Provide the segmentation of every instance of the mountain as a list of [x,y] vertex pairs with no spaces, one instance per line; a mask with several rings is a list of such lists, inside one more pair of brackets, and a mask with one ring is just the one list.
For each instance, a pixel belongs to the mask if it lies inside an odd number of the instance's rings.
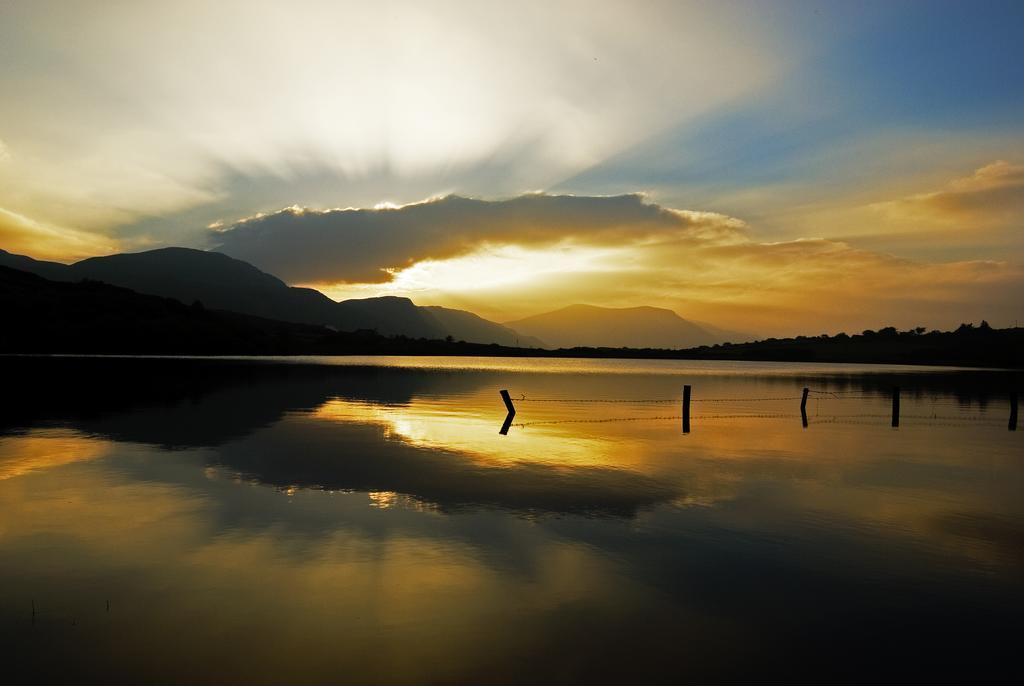
[[716,326],[699,320],[687,320],[703,329],[717,339],[717,342],[726,343],[724,342],[737,343],[748,342],[753,340],[757,337],[753,334],[724,329]]
[[4,313],[4,327],[0,328],[0,352],[37,353],[272,354],[289,352],[298,346],[316,349],[318,345],[339,345],[338,335],[322,327],[273,321],[256,317],[186,305],[174,299],[141,294],[131,290],[93,281],[70,282],[49,280],[35,274],[0,266],[0,308]]
[[198,300],[207,308],[231,311],[289,322],[338,326],[337,303],[315,290],[289,287],[282,281],[245,262],[218,253],[182,248],[164,248],[138,253],[128,253],[87,259],[68,266],[69,280],[95,280],[143,293],[173,298],[187,304]]
[[443,329],[456,340],[493,342],[503,345],[519,347],[542,348],[546,345],[542,340],[522,334],[508,327],[492,322],[467,311],[435,306],[425,306],[420,309],[428,311]]
[[[407,338],[389,338],[367,332],[337,332],[321,326],[289,323],[225,311],[213,310],[94,281],[63,282],[45,279],[35,274],[0,266],[0,309],[4,314],[4,326],[0,327],[0,353],[46,354],[57,353],[192,355],[461,355],[521,357],[553,357],[803,361],[940,365],[1021,368],[1024,345],[1024,328],[993,329],[983,322],[977,327],[964,323],[956,331],[921,333],[923,329],[899,332],[892,326],[858,335],[800,337],[687,349],[585,348],[549,350]],[[999,394],[1012,391],[1019,382],[1019,374],[1008,373]],[[991,381],[985,380],[985,388],[992,392]]]
[[486,344],[386,337],[366,331],[341,332],[317,325],[291,323],[227,311],[207,309],[197,303],[186,305],[175,299],[145,294],[93,280],[57,281],[0,265],[0,309],[4,314],[4,324],[0,329],[0,353],[46,354],[261,355],[502,355],[535,354],[529,351]]
[[67,280],[68,266],[61,263],[37,260],[28,256],[12,254],[0,248],[0,265],[11,268],[32,273],[47,279],[63,281]]
[[[337,304],[336,311],[339,317],[337,327],[341,330],[374,330],[383,335],[391,336],[402,335],[414,338],[443,339],[449,334],[425,308],[416,305],[409,299],[404,297],[386,296],[373,298],[344,300]],[[489,340],[480,342],[494,342]]]
[[678,349],[731,341],[735,342],[749,340],[748,335],[702,326],[682,318],[671,310],[653,307],[607,308],[578,304],[550,312],[505,323],[510,327],[524,335],[534,336],[556,347],[575,347],[579,346],[653,348]]
[[479,343],[511,344],[517,334],[505,327],[464,311],[419,307],[407,298],[389,297],[346,300],[339,303],[313,289],[293,287],[247,263],[216,252],[173,247],[141,252],[90,258],[70,265],[41,261],[0,250],[0,265],[33,273],[51,280],[76,282],[84,279],[106,283],[142,293],[176,299],[188,305],[198,300],[207,309],[226,310],[286,322],[328,326],[341,331],[374,330],[383,335],[438,339],[451,335],[453,339]]

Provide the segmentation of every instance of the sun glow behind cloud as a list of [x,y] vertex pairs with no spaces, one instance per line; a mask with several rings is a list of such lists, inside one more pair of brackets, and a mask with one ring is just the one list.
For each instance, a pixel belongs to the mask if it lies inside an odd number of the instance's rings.
[[674,310],[682,316],[738,330],[776,335],[874,328],[883,320],[900,326],[951,327],[968,320],[982,307],[989,322],[1011,323],[1019,311],[1018,286],[1024,282],[1024,268],[1009,260],[971,260],[915,261],[825,238],[761,241],[742,220],[716,213],[684,211],[662,207],[639,195],[604,197],[528,194],[519,197],[488,201],[450,196],[393,208],[374,210],[302,210],[293,208],[241,220],[210,234],[218,249],[296,282],[312,286],[337,299],[390,295],[410,297],[418,304],[458,307],[497,321],[508,321],[577,303],[617,307],[648,305]]
[[[391,294],[471,309],[491,317],[526,315],[577,301],[613,306],[660,305],[700,318],[769,333],[783,318],[791,328],[873,325],[904,312],[950,310],[947,326],[969,312],[1008,324],[1018,317],[1020,298],[1011,296],[1021,265],[1021,142],[1019,109],[1017,11],[946,6],[927,13],[899,3],[821,3],[812,14],[800,3],[603,2],[349,2],[329,0],[202,0],[68,3],[58,0],[0,2],[0,248],[58,261],[165,245],[218,248],[293,283],[311,284],[338,298]],[[565,218],[566,207],[526,207],[546,194],[582,198],[599,209]],[[426,209],[448,196],[453,212],[387,226],[414,202]],[[203,227],[228,228],[266,218],[260,230],[221,245]],[[330,207],[361,208],[341,230]],[[492,206],[524,198],[510,213],[493,221]],[[677,212],[672,206],[719,213]]]
[[390,269],[391,281],[378,284],[322,283],[307,284],[336,299],[398,295],[435,297],[448,293],[472,295],[495,290],[515,290],[522,287],[544,288],[568,273],[596,273],[609,274],[618,270],[616,260],[628,252],[628,248],[612,248],[565,243],[554,247],[532,248],[512,244],[484,247],[468,254],[445,260],[425,259],[405,268]]

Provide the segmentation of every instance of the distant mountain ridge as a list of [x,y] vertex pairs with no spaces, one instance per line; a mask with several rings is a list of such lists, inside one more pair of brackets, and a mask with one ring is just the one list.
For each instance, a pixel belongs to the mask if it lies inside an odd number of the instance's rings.
[[293,287],[247,263],[216,252],[173,247],[140,252],[90,258],[70,265],[41,261],[0,250],[0,265],[29,272],[54,281],[78,282],[84,279],[102,282],[141,293],[175,299],[187,305],[197,300],[207,308],[241,313],[286,322],[327,326],[342,331],[373,330],[385,336],[403,335],[412,338],[464,340],[470,342],[541,347],[543,342],[467,312],[436,307],[419,307],[406,297],[387,297],[334,301],[315,289]]
[[684,319],[671,310],[647,306],[627,308],[608,308],[579,304],[505,323],[509,327],[523,334],[538,337],[554,347],[614,347],[680,349],[727,342],[742,342],[752,339],[750,335],[700,324]]
[[653,349],[588,347],[553,350],[387,336],[365,332],[333,332],[323,326],[291,323],[205,307],[90,280],[60,281],[0,265],[0,312],[4,312],[4,325],[0,327],[0,354],[207,355],[439,355],[562,358],[692,359],[741,361],[816,362],[966,366],[1003,368],[1003,385],[995,391],[1002,396],[1017,389],[1021,376],[1006,370],[1022,368],[1024,328],[992,329],[984,320],[977,327],[965,323],[954,331],[924,333],[922,326],[904,332],[890,326],[856,335],[806,336],[684,349]]
[[469,311],[455,309],[438,306],[421,306],[420,309],[424,310],[437,321],[442,328],[449,332],[455,340],[479,341],[483,338],[488,338],[500,336],[502,344],[518,347],[546,347],[546,343],[538,338],[523,334],[513,329],[483,318]]
[[371,330],[385,336],[440,339],[520,347],[616,347],[679,349],[728,342],[736,343],[751,340],[752,336],[686,320],[671,310],[653,307],[606,308],[589,305],[575,305],[502,324],[490,321],[468,311],[435,306],[418,306],[408,298],[391,296],[335,301],[315,289],[294,287],[250,264],[221,253],[178,247],[89,258],[69,265],[38,260],[0,250],[0,265],[29,272],[54,281],[76,282],[84,280],[98,281],[149,295],[172,298],[188,305],[197,300],[209,309],[229,311],[284,322],[325,326],[341,331]]

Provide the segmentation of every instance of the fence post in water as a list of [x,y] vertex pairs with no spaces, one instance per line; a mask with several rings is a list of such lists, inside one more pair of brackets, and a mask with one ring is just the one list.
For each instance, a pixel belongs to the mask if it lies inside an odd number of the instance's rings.
[[802,426],[807,429],[808,423],[806,409],[807,400],[808,400],[809,389],[805,387],[802,392],[802,396],[801,400],[800,409],[802,421]]
[[1010,414],[1008,426],[1008,430],[1012,431],[1016,431],[1017,427],[1018,413],[1018,396],[1016,392],[1011,392],[1010,397]]
[[898,428],[900,423],[899,415],[900,415],[900,387],[894,387],[892,393],[892,417],[891,426]]
[[685,434],[690,432],[690,414],[691,392],[691,385],[684,385],[682,406],[682,431]]
[[516,410],[513,404],[508,391],[504,389],[499,391],[507,410],[507,415],[499,432],[502,435],[507,435],[509,429],[512,421],[516,413]]

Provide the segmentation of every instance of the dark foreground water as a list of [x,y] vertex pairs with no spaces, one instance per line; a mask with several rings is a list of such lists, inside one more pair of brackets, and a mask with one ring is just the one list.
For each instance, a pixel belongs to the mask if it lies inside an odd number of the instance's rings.
[[[30,682],[486,684],[491,683],[678,683],[781,675],[791,680],[1019,680],[1024,618],[1024,453],[1020,432],[1008,432],[1008,391],[1021,388],[1019,374],[823,365],[557,360],[333,359],[319,365],[277,361],[0,358],[5,404],[0,426],[0,643],[6,671]],[[693,385],[692,431],[681,434],[679,397],[683,384]],[[510,389],[520,411],[504,437],[500,389]],[[891,387],[901,386],[901,426],[891,428]],[[802,427],[798,397],[809,386],[808,427]]]

